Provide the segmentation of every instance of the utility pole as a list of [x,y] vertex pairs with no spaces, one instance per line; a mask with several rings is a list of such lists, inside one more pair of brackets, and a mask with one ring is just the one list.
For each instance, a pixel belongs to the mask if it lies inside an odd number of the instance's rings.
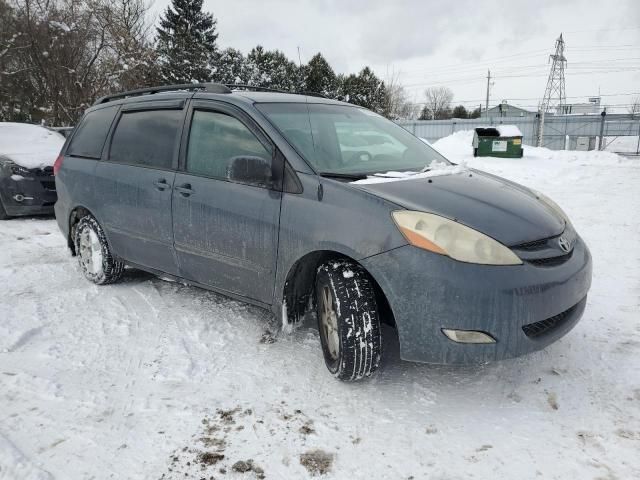
[[488,117],[489,104],[490,88],[490,83],[491,77],[490,70],[488,70],[487,80],[486,95],[486,99],[485,112]]
[[601,123],[600,128],[599,143],[598,150],[604,150],[605,148],[605,141],[604,134],[606,118],[607,113],[606,112],[606,107],[601,113]]
[[557,114],[562,114],[563,107],[566,102],[565,79],[564,71],[567,61],[564,52],[565,44],[561,33],[555,44],[555,52],[548,57],[551,63],[551,67],[543,99],[541,104],[539,113],[540,115],[539,119],[540,123],[538,131],[537,146],[542,146],[545,114],[551,112],[555,109]]

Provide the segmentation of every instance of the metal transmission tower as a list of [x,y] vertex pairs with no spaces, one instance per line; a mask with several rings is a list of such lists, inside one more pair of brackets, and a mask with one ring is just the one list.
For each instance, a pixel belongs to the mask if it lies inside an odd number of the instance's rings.
[[562,112],[562,108],[566,102],[565,77],[564,71],[567,61],[564,52],[565,44],[561,33],[560,36],[556,41],[555,46],[555,53],[550,55],[551,68],[542,102],[540,106],[539,117],[540,124],[538,130],[537,145],[542,146],[544,119],[546,113],[554,111],[560,115]]

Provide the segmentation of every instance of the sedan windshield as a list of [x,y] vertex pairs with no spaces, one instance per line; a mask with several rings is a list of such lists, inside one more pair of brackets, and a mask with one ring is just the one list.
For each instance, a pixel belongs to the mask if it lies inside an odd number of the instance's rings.
[[321,174],[342,176],[346,178],[393,171],[420,171],[427,170],[432,161],[450,163],[430,146],[399,126],[383,117],[363,108],[339,105],[294,103],[263,103],[256,106],[274,125],[294,148]]

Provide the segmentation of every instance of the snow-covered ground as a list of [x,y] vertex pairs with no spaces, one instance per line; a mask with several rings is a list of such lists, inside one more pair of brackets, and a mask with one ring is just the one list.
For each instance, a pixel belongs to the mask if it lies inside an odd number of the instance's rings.
[[436,147],[455,160],[467,159],[470,166],[499,174],[544,192],[563,206],[590,247],[594,258],[593,284],[584,318],[565,338],[543,351],[521,358],[483,366],[456,368],[402,363],[390,330],[381,371],[368,381],[349,385],[334,380],[323,366],[318,333],[306,325],[285,336],[263,311],[214,294],[131,271],[120,284],[98,287],[84,281],[52,219],[19,219],[0,223],[0,478],[84,479],[125,478],[308,479],[315,460],[327,479],[379,479],[492,479],[629,479],[640,478],[640,163],[605,152],[555,152],[527,147],[524,159],[472,159],[469,139],[460,133],[436,143]]

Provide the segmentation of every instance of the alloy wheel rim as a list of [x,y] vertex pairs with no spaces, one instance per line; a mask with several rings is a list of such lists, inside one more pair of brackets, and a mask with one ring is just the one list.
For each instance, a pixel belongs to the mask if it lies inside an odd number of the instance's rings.
[[328,353],[332,360],[337,360],[339,355],[340,345],[338,330],[338,325],[337,314],[334,308],[333,296],[329,287],[325,285],[322,289],[321,296],[321,327],[323,331]]
[[95,275],[100,273],[102,269],[102,262],[103,258],[102,253],[102,247],[98,237],[92,229],[86,228],[81,232],[80,239],[80,255],[83,266],[88,273]]

